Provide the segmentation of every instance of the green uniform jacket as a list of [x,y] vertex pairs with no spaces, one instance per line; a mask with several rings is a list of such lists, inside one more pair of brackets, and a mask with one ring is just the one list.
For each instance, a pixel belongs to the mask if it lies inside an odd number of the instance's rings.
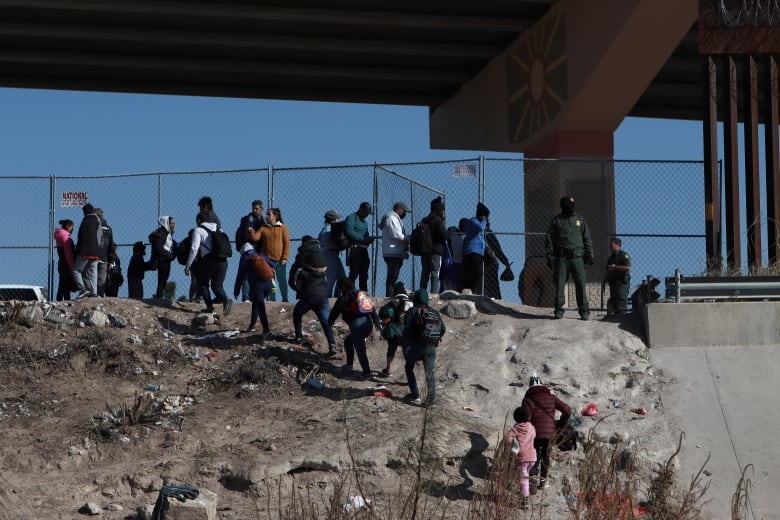
[[[619,251],[610,255],[607,261],[607,265],[624,266],[630,267],[631,265],[630,255],[626,252],[620,249]],[[611,284],[614,283],[623,283],[628,284],[630,280],[630,276],[628,271],[619,271],[606,271],[606,281]]]
[[548,261],[558,257],[577,258],[575,257],[593,258],[593,245],[588,225],[581,215],[574,213],[568,215],[561,213],[551,220],[545,243],[545,250]]

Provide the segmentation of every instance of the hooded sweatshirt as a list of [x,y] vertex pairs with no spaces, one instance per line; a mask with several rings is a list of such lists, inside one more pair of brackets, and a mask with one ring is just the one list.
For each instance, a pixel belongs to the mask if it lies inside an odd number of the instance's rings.
[[510,443],[513,439],[517,440],[520,447],[520,451],[517,456],[517,461],[534,462],[537,460],[536,451],[534,447],[534,440],[536,436],[536,431],[533,425],[529,422],[517,423],[509,430],[508,439]]
[[63,228],[59,228],[55,230],[54,237],[59,256],[60,262],[65,262],[69,270],[73,270],[75,253],[75,247],[70,232]]
[[[413,305],[406,314],[404,320],[404,335],[408,338],[415,338],[417,334],[414,334],[414,318],[417,313],[419,308],[424,306],[428,307],[429,298],[426,289],[417,289],[413,295]],[[445,321],[441,320],[441,336],[443,337],[446,331]]]
[[169,222],[170,216],[160,216],[158,219],[158,227],[156,231],[150,234],[149,238],[152,248],[152,259],[157,260],[172,260],[175,256],[175,242],[169,226]]
[[570,407],[559,399],[546,387],[542,385],[533,386],[527,390],[521,405],[529,412],[530,421],[534,426],[536,430],[536,437],[540,439],[552,439],[555,433],[556,426],[554,417],[557,410],[561,412],[561,417],[562,421],[567,421],[571,413]]

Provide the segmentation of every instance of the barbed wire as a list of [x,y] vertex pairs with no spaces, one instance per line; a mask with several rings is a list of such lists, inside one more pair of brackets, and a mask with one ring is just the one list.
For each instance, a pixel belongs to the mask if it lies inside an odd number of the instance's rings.
[[729,27],[746,26],[771,26],[780,24],[780,0],[715,0],[715,10],[719,14],[723,24]]

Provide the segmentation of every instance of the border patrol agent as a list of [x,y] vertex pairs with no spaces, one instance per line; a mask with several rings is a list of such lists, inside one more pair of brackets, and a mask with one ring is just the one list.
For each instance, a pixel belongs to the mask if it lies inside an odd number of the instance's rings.
[[607,260],[605,281],[608,283],[610,290],[610,298],[607,305],[608,310],[608,314],[623,315],[627,313],[627,302],[630,285],[630,276],[629,272],[631,267],[630,255],[622,249],[622,242],[620,238],[615,237],[610,240],[610,248],[611,254]]
[[550,224],[546,238],[545,245],[547,264],[553,271],[553,283],[556,291],[555,308],[555,319],[562,319],[564,315],[564,289],[570,273],[575,284],[577,305],[580,317],[584,322],[589,319],[589,308],[585,290],[586,279],[585,270],[585,264],[593,265],[594,261],[593,246],[589,228],[584,218],[580,215],[574,212],[575,201],[573,197],[566,195],[560,201],[561,213],[554,217]]

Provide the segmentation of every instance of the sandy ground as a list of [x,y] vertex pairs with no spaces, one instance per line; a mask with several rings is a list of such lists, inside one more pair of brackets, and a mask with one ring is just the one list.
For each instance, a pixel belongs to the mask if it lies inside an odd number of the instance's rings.
[[[677,434],[667,425],[659,395],[664,376],[648,364],[646,349],[630,316],[618,322],[599,318],[583,323],[572,312],[565,320],[552,320],[550,310],[479,300],[476,316],[459,320],[446,317],[448,332],[437,353],[438,405],[427,410],[401,400],[408,391],[400,352],[390,378],[357,379],[341,375],[342,353],[332,359],[319,354],[328,350],[318,323],[310,312],[303,321],[310,347],[296,350],[292,342],[292,303],[268,303],[273,338],[263,340],[258,333],[237,332],[248,325],[250,304],[235,304],[232,314],[211,324],[195,326],[202,304],[94,298],[56,305],[47,317],[22,326],[7,317],[0,330],[0,358],[4,363],[0,384],[0,519],[69,519],[83,516],[77,510],[90,501],[104,508],[101,518],[133,518],[137,507],[154,502],[163,483],[186,483],[218,493],[218,518],[269,518],[269,512],[284,507],[293,492],[324,510],[338,487],[339,500],[362,491],[378,508],[389,508],[397,499],[397,490],[414,469],[424,417],[433,456],[426,467],[427,477],[433,483],[429,504],[446,505],[446,518],[463,518],[471,500],[481,492],[497,442],[519,404],[533,371],[577,412],[584,435],[597,421],[578,412],[591,401],[600,407],[598,439],[636,446],[649,462],[662,462],[674,451]],[[567,518],[561,480],[574,471],[583,455],[581,451],[554,454],[552,487],[535,501],[544,504],[542,519]],[[384,367],[386,346],[375,334],[368,351],[374,373]],[[109,323],[102,327],[83,322],[89,316],[97,322],[109,315]],[[339,320],[337,334],[341,346],[347,327]],[[373,395],[380,385],[390,391],[391,397]],[[648,410],[644,417],[629,411],[639,406]],[[421,367],[417,368],[418,380],[424,380]]]

